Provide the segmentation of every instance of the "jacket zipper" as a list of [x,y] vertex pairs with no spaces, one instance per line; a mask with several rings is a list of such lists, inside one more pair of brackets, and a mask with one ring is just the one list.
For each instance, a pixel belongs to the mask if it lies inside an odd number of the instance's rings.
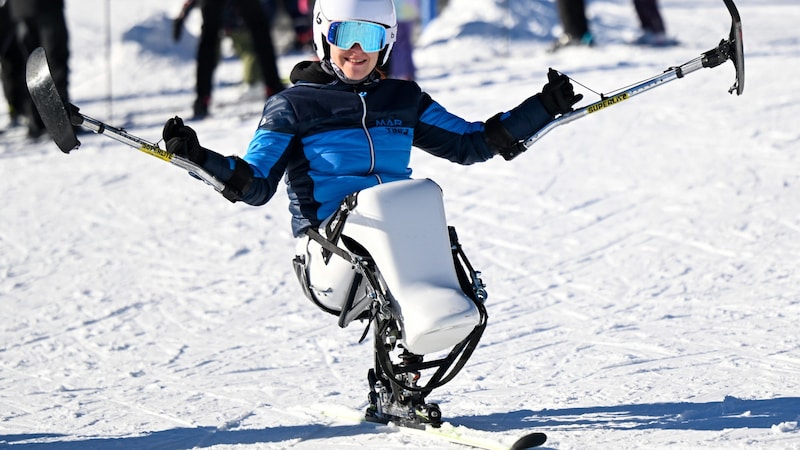
[[[367,92],[359,92],[357,93],[362,104],[363,111],[361,121],[364,132],[368,141],[370,154],[370,166],[367,174],[372,174],[375,168],[376,158],[374,144],[366,123],[367,111],[367,107],[365,97]],[[382,182],[379,175],[375,174],[377,179],[380,184]]]

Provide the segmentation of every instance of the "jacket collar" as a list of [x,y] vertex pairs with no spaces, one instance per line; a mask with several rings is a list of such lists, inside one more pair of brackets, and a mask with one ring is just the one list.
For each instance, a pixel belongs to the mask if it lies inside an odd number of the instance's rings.
[[301,84],[336,85],[362,86],[366,87],[380,80],[380,76],[376,69],[366,80],[356,84],[347,83],[336,76],[332,67],[326,67],[327,64],[322,63],[318,61],[303,61],[295,65],[290,75],[290,81],[294,84]]

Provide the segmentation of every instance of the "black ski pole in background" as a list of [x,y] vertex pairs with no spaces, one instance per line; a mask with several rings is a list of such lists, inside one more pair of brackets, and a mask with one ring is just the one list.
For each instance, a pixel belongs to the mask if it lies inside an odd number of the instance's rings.
[[111,0],[106,0],[105,5],[105,30],[106,38],[105,43],[106,59],[106,77],[107,97],[107,101],[108,111],[107,109],[108,120],[113,120],[113,86],[112,57],[111,16]]

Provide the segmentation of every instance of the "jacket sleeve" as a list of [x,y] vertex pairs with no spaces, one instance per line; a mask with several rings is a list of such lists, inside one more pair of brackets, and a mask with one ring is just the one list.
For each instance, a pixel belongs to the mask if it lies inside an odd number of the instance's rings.
[[470,122],[451,113],[424,93],[420,105],[420,115],[418,124],[415,128],[413,145],[431,154],[465,165],[488,160],[495,154],[490,148],[484,138],[484,122]]
[[540,102],[538,95],[529,98],[510,111],[497,114],[485,122],[469,122],[449,112],[424,93],[421,108],[420,122],[415,131],[415,145],[433,154],[461,164],[469,164],[487,160],[499,153],[508,160],[522,151],[520,142],[538,131],[553,119]]
[[487,120],[485,124],[485,138],[492,150],[507,160],[511,160],[526,150],[523,141],[547,125],[554,118],[546,109],[541,101],[541,94],[537,94],[525,100],[511,111],[499,113]]
[[227,184],[235,194],[231,200],[240,201],[256,206],[265,204],[275,194],[287,167],[290,148],[294,141],[294,136],[290,131],[295,121],[289,102],[279,96],[270,98],[265,106],[260,124],[243,158],[232,156],[224,156],[214,153],[209,153],[209,158],[204,164],[204,168],[221,181]]

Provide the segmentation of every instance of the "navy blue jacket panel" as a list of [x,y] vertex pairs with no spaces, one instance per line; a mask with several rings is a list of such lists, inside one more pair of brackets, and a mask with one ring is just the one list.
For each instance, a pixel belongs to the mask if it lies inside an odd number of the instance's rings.
[[[254,178],[241,200],[253,205],[265,204],[274,194],[284,174],[290,203],[293,233],[299,237],[307,227],[316,227],[336,210],[343,199],[349,194],[383,183],[411,178],[412,170],[408,167],[412,146],[459,164],[470,164],[491,159],[495,153],[486,142],[483,122],[469,122],[449,112],[420,89],[416,82],[391,79],[374,79],[355,85],[347,84],[332,77],[321,82],[296,81],[296,85],[267,99],[259,126],[243,159],[252,167]],[[541,107],[541,117],[535,118],[543,126],[552,119]],[[319,62],[314,68],[319,72]]]

